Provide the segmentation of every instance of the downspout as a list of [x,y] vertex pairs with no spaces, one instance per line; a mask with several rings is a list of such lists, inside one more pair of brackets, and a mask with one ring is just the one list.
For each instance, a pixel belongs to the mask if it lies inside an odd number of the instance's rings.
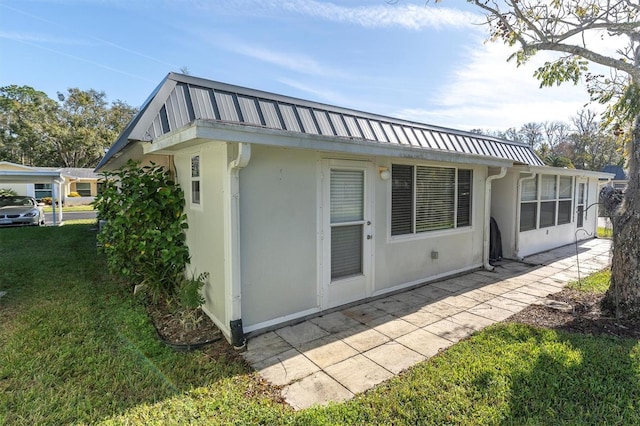
[[229,293],[227,299],[227,317],[229,321],[231,338],[231,344],[237,349],[242,349],[245,345],[245,340],[241,316],[241,262],[240,239],[240,197],[239,176],[240,170],[248,165],[251,157],[251,145],[247,143],[239,143],[237,157],[228,164],[228,188],[229,200],[227,231],[228,229],[227,246],[228,260],[225,274],[227,279]]
[[491,194],[492,182],[493,180],[503,178],[507,172],[507,167],[502,166],[498,174],[492,175],[487,177],[485,183],[485,193],[484,208],[485,206],[484,219],[483,244],[483,266],[485,270],[493,271],[494,267],[489,263],[490,251],[490,229],[491,207]]
[[533,172],[529,172],[529,176],[520,177],[518,180],[517,195],[516,202],[517,206],[516,211],[515,231],[515,235],[514,254],[516,259],[521,259],[519,255],[519,242],[520,226],[521,208],[522,184],[524,181],[536,179],[537,173]]

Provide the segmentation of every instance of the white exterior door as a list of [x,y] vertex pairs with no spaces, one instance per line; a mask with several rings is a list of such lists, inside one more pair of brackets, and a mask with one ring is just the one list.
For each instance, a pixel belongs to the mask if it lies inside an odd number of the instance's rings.
[[322,255],[321,264],[322,274],[321,297],[321,309],[327,309],[364,298],[371,294],[371,250],[373,236],[371,232],[371,201],[369,180],[371,175],[371,162],[335,160],[323,160],[322,177],[323,206],[321,239],[322,243]]
[[588,204],[588,191],[587,180],[580,178],[576,178],[576,193],[575,197],[576,203],[576,228],[585,228],[586,211]]

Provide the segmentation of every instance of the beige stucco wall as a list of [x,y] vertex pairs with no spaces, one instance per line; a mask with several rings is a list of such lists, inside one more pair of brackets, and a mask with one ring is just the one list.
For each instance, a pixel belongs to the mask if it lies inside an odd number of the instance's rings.
[[[226,300],[225,287],[224,218],[224,178],[227,168],[227,144],[220,142],[212,142],[178,153],[174,158],[176,171],[176,179],[185,192],[186,204],[185,211],[187,215],[189,227],[186,231],[186,242],[190,248],[191,261],[187,268],[188,274],[198,275],[205,272],[209,272],[209,281],[203,289],[203,295],[206,301],[204,309],[227,334],[229,325],[225,321]],[[191,179],[191,155],[200,155],[201,189],[201,205],[195,205],[190,203]]]
[[[487,172],[487,167],[459,166],[466,169],[473,169],[472,214],[472,226],[448,230],[434,231],[417,234],[391,237],[390,218],[391,180],[383,181],[378,176],[374,177],[375,189],[375,227],[376,231],[374,261],[374,293],[381,293],[404,286],[418,284],[434,277],[441,276],[480,266],[482,261],[484,199],[484,182]],[[411,162],[385,159],[377,161],[377,165],[391,168],[392,163],[444,166],[455,166],[447,163]],[[437,259],[432,259],[432,251],[437,252]]]
[[318,307],[317,265],[318,261],[317,238],[317,154],[311,151],[267,147],[254,145],[249,165],[240,171],[240,227],[242,270],[242,316],[244,326],[248,326]]
[[0,183],[0,189],[9,189],[15,191],[18,195],[27,196],[34,196],[34,184],[5,183]]
[[[472,227],[426,233],[415,236],[390,237],[390,180],[384,181],[378,176],[378,167],[391,167],[392,159],[357,156],[342,156],[330,153],[259,146],[253,145],[250,163],[240,174],[242,293],[242,317],[245,328],[252,330],[259,324],[272,324],[280,319],[289,319],[320,310],[322,266],[321,252],[319,206],[320,173],[323,159],[368,160],[373,175],[370,182],[374,199],[373,224],[372,282],[369,297],[424,282],[434,278],[478,267],[482,264],[484,184],[488,168],[481,166],[463,166],[474,170]],[[398,161],[408,164],[455,166],[453,164]],[[438,259],[431,259],[432,250],[438,251]]]
[[492,185],[491,214],[495,219],[501,234],[503,253],[504,258],[514,258],[516,247],[516,232],[518,232],[516,218],[518,205],[517,201],[517,190],[519,171],[509,170],[504,178],[493,180]]

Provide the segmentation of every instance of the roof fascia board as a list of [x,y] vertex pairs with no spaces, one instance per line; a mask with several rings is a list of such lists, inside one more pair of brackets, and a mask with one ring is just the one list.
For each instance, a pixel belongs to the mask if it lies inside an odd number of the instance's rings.
[[527,171],[529,171],[541,174],[551,174],[572,176],[583,177],[593,177],[605,179],[609,179],[616,175],[611,173],[607,173],[596,171],[577,169],[560,168],[548,166],[529,166]]
[[159,89],[154,97],[150,101],[146,108],[142,111],[139,119],[135,126],[131,131],[128,137],[129,140],[145,140],[146,132],[156,116],[177,84],[176,80],[167,79]]
[[119,136],[115,143],[111,146],[109,150],[96,166],[95,171],[104,169],[107,164],[113,157],[118,155],[125,150],[132,143],[137,140],[143,140],[146,132],[155,117],[177,83],[175,80],[170,79],[171,72],[156,88],[145,101],[138,112]]
[[385,144],[317,135],[295,133],[250,126],[198,120],[178,131],[169,133],[157,139],[152,144],[145,144],[144,150],[145,154],[158,153],[170,154],[192,143],[200,143],[208,141],[218,141],[244,143],[312,150],[376,156],[407,158],[446,162],[469,164],[477,164],[495,167],[513,167],[513,161],[509,160],[455,152],[434,150],[391,144]]

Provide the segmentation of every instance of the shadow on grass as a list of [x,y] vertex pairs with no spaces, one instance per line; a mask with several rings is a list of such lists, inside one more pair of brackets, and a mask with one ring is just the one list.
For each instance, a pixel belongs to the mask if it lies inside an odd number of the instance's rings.
[[500,424],[534,424],[538,425],[577,424],[640,424],[640,383],[637,378],[640,371],[640,349],[637,340],[589,336],[521,326],[495,328],[491,333],[497,333],[520,359],[520,365],[511,365],[509,396],[505,402],[507,408]]
[[0,291],[7,292],[0,302],[0,424],[64,424],[95,421],[122,413],[138,404],[150,404],[201,386],[207,386],[248,372],[247,367],[223,341],[199,351],[178,354],[160,343],[142,305],[133,298],[127,287],[108,276],[105,263],[96,251],[95,233],[89,225],[67,225],[63,227],[0,229]]

